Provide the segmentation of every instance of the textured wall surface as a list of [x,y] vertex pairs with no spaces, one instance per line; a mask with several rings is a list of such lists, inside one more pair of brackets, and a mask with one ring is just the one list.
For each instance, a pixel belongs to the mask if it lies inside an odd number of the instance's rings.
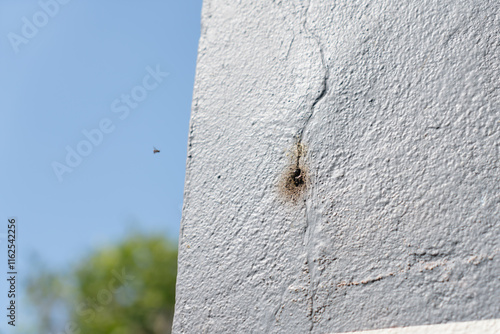
[[388,1],[357,0],[261,1],[205,0],[190,129],[184,204],[180,236],[175,333],[324,333],[500,318],[500,2],[496,0]]
[[500,319],[496,319],[492,320],[486,320],[466,322],[455,322],[433,325],[429,325],[406,327],[400,327],[385,329],[351,332],[353,334],[496,334],[500,333]]

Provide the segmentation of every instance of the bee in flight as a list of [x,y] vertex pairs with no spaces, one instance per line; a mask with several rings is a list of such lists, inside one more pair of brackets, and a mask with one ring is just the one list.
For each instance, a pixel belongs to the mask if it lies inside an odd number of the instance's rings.
[[156,153],[160,153],[160,150],[159,150],[154,147],[153,153],[156,154]]

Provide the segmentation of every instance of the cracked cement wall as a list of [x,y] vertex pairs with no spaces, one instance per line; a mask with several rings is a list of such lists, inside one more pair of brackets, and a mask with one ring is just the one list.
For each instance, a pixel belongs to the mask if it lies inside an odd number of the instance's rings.
[[500,318],[500,92],[500,2],[484,0],[440,1],[270,1],[205,0],[190,127],[183,214],[179,243],[179,265],[174,333],[325,333]]

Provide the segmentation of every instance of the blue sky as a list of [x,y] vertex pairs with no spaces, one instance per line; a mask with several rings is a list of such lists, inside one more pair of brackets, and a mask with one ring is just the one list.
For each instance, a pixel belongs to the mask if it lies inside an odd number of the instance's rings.
[[[34,254],[50,268],[64,268],[91,250],[119,240],[132,230],[163,233],[173,239],[177,238],[181,214],[188,130],[200,26],[201,0],[181,1],[69,1],[65,4],[44,0],[40,3],[57,3],[44,9],[38,1],[0,0],[0,147],[2,152],[0,205],[1,211],[0,238],[4,249],[8,217],[17,216],[18,223],[19,273],[25,276],[29,273]],[[81,156],[81,162],[70,160],[71,166],[66,161],[69,148]],[[83,134],[91,131],[93,143]],[[162,152],[153,156],[153,145]],[[54,170],[54,162],[58,167],[59,178]],[[3,320],[0,329],[5,329]]]

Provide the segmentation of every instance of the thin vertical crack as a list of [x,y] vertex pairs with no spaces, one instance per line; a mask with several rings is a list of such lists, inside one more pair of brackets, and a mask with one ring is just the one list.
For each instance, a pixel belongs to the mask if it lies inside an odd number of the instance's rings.
[[[316,294],[316,268],[314,264],[314,245],[315,241],[316,225],[318,217],[310,217],[315,216],[311,202],[308,203],[307,198],[304,198],[305,206],[305,221],[304,239],[303,243],[305,248],[308,271],[310,281],[309,284],[309,315],[311,322],[309,331],[313,332],[315,323],[314,319],[315,311],[315,307],[314,303]],[[326,95],[328,90],[328,82],[330,74],[328,65],[325,59],[324,50],[319,37],[307,28],[307,22],[308,14],[311,4],[311,0],[310,0],[304,13],[305,17],[303,27],[306,32],[314,39],[318,47],[321,59],[321,63],[323,70],[323,75],[321,85],[321,89],[311,105],[303,127],[300,130],[297,135],[297,141],[299,145],[301,145],[304,133],[314,114],[316,106]],[[297,157],[297,167],[299,164],[299,160],[301,156],[300,152]]]
[[288,47],[288,48],[287,52],[285,56],[285,60],[288,59],[290,52],[292,48],[293,43],[295,39],[295,34],[294,34]]
[[328,90],[329,68],[327,63],[325,59],[324,50],[319,37],[307,28],[307,21],[309,9],[311,5],[311,0],[310,0],[304,14],[305,17],[303,25],[304,30],[314,39],[317,44],[319,51],[321,59],[321,63],[323,70],[324,75],[322,79],[321,88],[318,95],[315,99],[311,105],[308,116],[307,116],[303,127],[298,131],[297,138],[299,143],[302,141],[303,135],[314,113],[316,105],[325,97]]

